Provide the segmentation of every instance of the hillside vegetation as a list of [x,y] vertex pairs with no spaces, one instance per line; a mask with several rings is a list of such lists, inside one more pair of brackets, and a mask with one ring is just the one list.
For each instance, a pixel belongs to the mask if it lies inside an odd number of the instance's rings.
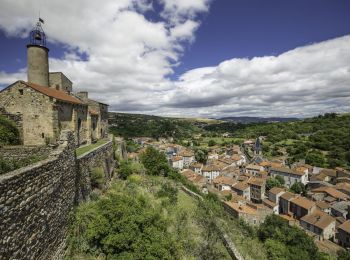
[[4,117],[0,115],[0,146],[5,145],[15,145],[20,143],[20,139],[19,132],[15,124],[11,121]]
[[[70,233],[68,259],[230,259],[219,234],[218,227],[225,232],[232,240],[244,259],[334,259],[333,257],[319,252],[312,239],[301,229],[291,226],[277,215],[269,216],[266,221],[258,227],[253,227],[238,219],[230,217],[223,209],[221,202],[215,194],[204,195],[181,175],[169,166],[164,164],[165,155],[149,146],[141,158],[144,169],[131,163],[125,164],[118,171],[123,179],[115,180],[113,186],[105,193],[88,202],[80,205],[77,209]],[[204,200],[198,200],[188,195],[179,188],[183,185],[201,195]]]
[[211,132],[219,133],[230,132],[234,137],[241,138],[255,138],[258,136],[265,136],[266,140],[263,143],[264,155],[271,156],[277,156],[286,153],[289,157],[289,164],[301,159],[306,159],[306,163],[322,167],[335,167],[340,166],[350,168],[350,114],[338,115],[334,113],[326,114],[325,115],[293,122],[272,123],[236,124],[230,122],[206,126],[205,129]]
[[125,138],[136,137],[151,137],[155,138],[166,137],[164,138],[171,137],[175,138],[190,137],[194,133],[200,131],[199,129],[192,121],[173,118],[167,118],[154,116],[133,114],[113,113],[109,113],[110,132],[117,136],[121,136]]

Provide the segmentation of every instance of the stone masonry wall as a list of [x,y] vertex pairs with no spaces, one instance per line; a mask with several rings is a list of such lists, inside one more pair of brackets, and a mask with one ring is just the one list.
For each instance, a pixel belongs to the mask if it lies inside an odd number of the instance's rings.
[[48,146],[7,146],[5,147],[0,147],[0,157],[11,160],[12,159],[24,159],[32,156],[45,157],[50,154],[50,153],[53,149],[52,147]]
[[11,172],[0,176],[0,259],[49,259],[51,255],[67,236],[68,228],[69,214],[74,206],[76,180],[75,159],[74,153],[75,147],[72,134],[69,132],[63,132],[60,139],[60,146],[52,153],[48,159],[29,166]]
[[78,178],[79,180],[77,194],[77,201],[79,202],[88,199],[90,194],[92,190],[91,181],[91,176],[93,169],[99,167],[103,168],[105,179],[106,181],[105,186],[107,185],[113,176],[114,172],[115,161],[114,160],[113,143],[114,142],[110,141],[105,144],[92,150],[87,153],[83,154],[77,158],[77,165],[78,169],[77,171],[79,175]]
[[0,176],[0,259],[59,259],[63,258],[69,225],[69,218],[75,204],[80,201],[88,199],[91,189],[89,170],[96,165],[103,166],[109,179],[113,171],[113,146],[111,141],[76,159],[74,136],[70,131],[62,131],[58,147],[52,151],[47,159],[26,167],[4,174]]

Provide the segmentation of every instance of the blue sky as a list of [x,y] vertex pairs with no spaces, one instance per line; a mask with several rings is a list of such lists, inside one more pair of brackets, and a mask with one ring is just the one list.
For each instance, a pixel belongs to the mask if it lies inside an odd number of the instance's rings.
[[25,79],[27,34],[35,22],[39,8],[45,21],[44,28],[49,38],[50,58],[50,69],[62,71],[73,80],[76,90],[88,89],[92,97],[110,103],[112,110],[175,116],[196,116],[209,117],[232,116],[311,116],[330,111],[343,112],[349,111],[349,91],[350,68],[346,60],[349,56],[350,14],[350,0],[240,0],[191,0],[122,0],[118,2],[107,0],[103,4],[89,3],[79,0],[72,4],[66,0],[55,3],[48,3],[42,0],[32,1],[27,0],[6,2],[0,1],[0,58],[0,86],[5,86],[17,79]]

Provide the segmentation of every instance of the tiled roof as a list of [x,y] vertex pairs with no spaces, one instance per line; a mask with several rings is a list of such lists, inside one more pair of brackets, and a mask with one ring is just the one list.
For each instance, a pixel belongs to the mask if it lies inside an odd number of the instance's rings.
[[294,198],[291,202],[292,203],[306,209],[309,209],[313,207],[314,205],[315,207],[315,202],[312,201],[306,198],[302,197],[296,197],[298,198]]
[[291,200],[291,199],[296,197],[296,195],[292,193],[287,191],[288,192],[284,192],[286,193],[282,194],[280,198],[284,199],[288,201]]
[[171,159],[173,163],[174,162],[175,162],[183,160],[184,159],[180,156],[175,156]]
[[263,204],[269,207],[270,208],[275,208],[273,207],[277,206],[277,204],[267,199],[263,199]]
[[230,207],[230,208],[239,213],[244,213],[250,215],[255,215],[257,214],[256,209],[253,209],[253,208],[243,204],[230,201],[225,201],[224,203]]
[[247,182],[238,182],[237,184],[233,185],[233,188],[238,190],[243,191],[247,189],[248,187],[249,189],[249,184],[248,186]]
[[275,195],[281,192],[282,192],[286,191],[282,188],[276,187],[274,187],[270,189],[269,192],[270,193],[275,194]]
[[316,211],[301,218],[301,221],[303,221],[310,224],[315,226],[323,230],[324,229],[329,226],[332,222],[335,222],[335,218],[332,217],[323,211],[317,210]]
[[250,164],[249,164],[244,168],[248,169],[260,171],[261,170],[261,166]]
[[341,229],[348,233],[350,233],[350,220],[349,220],[345,222],[338,227],[338,229]]
[[330,206],[327,202],[321,201],[317,201],[316,204],[317,207],[322,210],[325,209],[331,208],[330,207]]
[[253,178],[255,177],[251,178],[248,182],[248,184],[251,184],[257,186],[264,186],[265,184],[265,180],[261,178]]
[[306,173],[304,173],[295,171],[285,167],[281,167],[275,168],[277,167],[272,167],[270,170],[270,171],[281,172],[295,175],[302,176]]
[[200,163],[194,162],[190,164],[190,167],[197,168],[202,168],[203,165]]
[[341,199],[344,200],[349,199],[349,196],[343,193],[332,187],[318,187],[320,188],[313,189],[312,192],[317,193],[327,193],[328,195],[337,199]]
[[236,183],[236,181],[232,178],[224,176],[220,176],[216,177],[213,181],[213,183],[218,184],[223,184],[232,185]]
[[69,95],[63,91],[57,90],[53,88],[37,85],[38,84],[29,83],[22,81],[20,82],[31,88],[45,95],[56,99],[62,101],[70,103],[82,105],[87,105],[77,98],[73,96]]
[[202,172],[207,172],[216,171],[220,171],[220,168],[216,165],[210,164],[212,165],[207,165],[202,168]]

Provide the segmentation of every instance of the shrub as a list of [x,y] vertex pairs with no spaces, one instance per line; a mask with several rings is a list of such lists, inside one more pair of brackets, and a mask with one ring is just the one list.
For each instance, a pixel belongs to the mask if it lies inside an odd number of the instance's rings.
[[102,167],[96,167],[91,170],[91,186],[94,188],[101,188],[105,181],[104,171]]
[[19,132],[14,122],[11,121],[2,116],[0,116],[0,146],[3,145],[11,145],[20,144],[20,141]]

